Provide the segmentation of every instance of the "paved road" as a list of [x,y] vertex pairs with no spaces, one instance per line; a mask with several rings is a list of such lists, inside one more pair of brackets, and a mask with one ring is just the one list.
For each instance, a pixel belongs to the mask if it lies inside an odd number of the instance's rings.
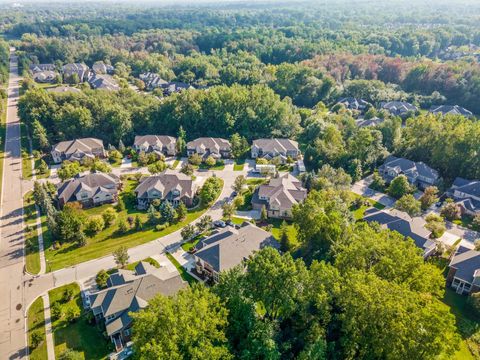
[[19,94],[19,82],[17,58],[11,49],[10,70],[10,77],[8,89],[8,100],[6,134],[2,198],[1,203],[0,270],[0,359],[27,359],[27,353],[25,329],[25,308],[23,278],[24,261],[23,210],[23,205],[21,173],[20,128],[16,107]]

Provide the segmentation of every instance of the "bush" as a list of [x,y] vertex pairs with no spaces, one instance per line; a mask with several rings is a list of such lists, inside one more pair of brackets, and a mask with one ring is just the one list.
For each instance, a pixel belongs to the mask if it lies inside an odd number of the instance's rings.
[[202,159],[200,155],[196,154],[192,154],[188,159],[188,162],[192,165],[198,166],[199,165],[202,163]]
[[205,161],[205,165],[209,166],[207,167],[212,167],[216,164],[216,160],[211,156],[208,156],[206,160]]
[[42,343],[43,339],[43,338],[42,334],[38,331],[34,331],[31,335],[30,340],[32,348],[36,348]]
[[51,307],[51,315],[53,319],[59,319],[61,318],[63,314],[62,313],[62,309],[61,305],[57,302],[55,302]]
[[103,219],[105,224],[105,227],[108,227],[112,225],[116,219],[117,218],[117,214],[113,208],[107,208],[102,214]]
[[66,303],[67,302],[71,301],[73,299],[74,293],[72,288],[66,288],[63,294],[62,300]]
[[167,227],[166,224],[159,224],[155,226],[156,231],[161,231],[165,229]]
[[96,282],[99,288],[105,288],[107,285],[107,281],[109,277],[108,273],[104,270],[103,269],[99,271],[96,276]]
[[66,321],[72,323],[76,321],[80,315],[80,309],[76,306],[72,306],[68,307],[65,313],[65,317]]
[[105,222],[102,216],[93,216],[89,221],[87,225],[87,231],[93,234],[95,234],[99,232],[104,229],[105,225]]

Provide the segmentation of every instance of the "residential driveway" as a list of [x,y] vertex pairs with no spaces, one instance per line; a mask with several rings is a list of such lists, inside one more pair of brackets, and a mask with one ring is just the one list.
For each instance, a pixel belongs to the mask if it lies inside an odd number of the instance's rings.
[[368,177],[357,182],[352,185],[351,191],[359,195],[369,198],[378,202],[388,208],[393,207],[395,203],[395,199],[383,193],[373,190],[368,187],[371,181]]
[[261,211],[259,210],[250,210],[248,211],[236,211],[235,216],[241,218],[243,218],[247,220],[251,219],[258,220],[261,218]]

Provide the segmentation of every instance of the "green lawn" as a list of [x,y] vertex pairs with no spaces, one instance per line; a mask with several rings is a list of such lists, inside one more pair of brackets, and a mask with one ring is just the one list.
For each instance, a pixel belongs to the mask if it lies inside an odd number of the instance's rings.
[[185,270],[171,254],[167,252],[166,255],[168,259],[172,262],[179,272],[183,280],[188,282],[190,284],[196,283],[198,281]]
[[[351,211],[355,220],[359,220],[363,219],[366,210],[371,207],[375,207],[377,209],[381,210],[385,208],[385,206],[378,202],[374,200],[363,197],[370,205],[362,205],[360,208],[356,209],[352,206],[350,207],[350,211]],[[359,198],[362,196],[352,192],[351,193],[354,199]]]
[[120,167],[122,163],[122,159],[113,159],[113,161],[109,159],[108,163],[109,163],[110,166],[116,168]]
[[240,225],[244,223],[245,221],[249,221],[248,220],[241,218],[236,217],[232,217],[232,222],[236,225]]
[[207,165],[203,163],[198,166],[199,169],[217,170],[223,170],[225,168],[225,164],[223,163],[217,164],[213,166],[207,166]]
[[31,274],[38,274],[40,271],[40,260],[38,240],[38,233],[36,225],[36,217],[37,213],[35,207],[32,192],[28,192],[24,197],[24,221],[26,228],[25,234],[26,270]]
[[[42,297],[38,297],[31,305],[27,312],[28,330],[28,336],[29,356],[30,360],[47,360],[47,350],[46,341],[45,326],[44,309],[44,305]],[[36,348],[33,348],[31,342],[31,336],[34,332],[40,334],[43,340]]]
[[235,160],[234,165],[233,171],[242,171],[244,169],[245,163],[245,159],[238,159],[240,160]]
[[[49,265],[47,270],[51,271],[74,265],[79,263],[111,254],[116,249],[121,246],[125,246],[128,248],[142,244],[167,235],[178,230],[197,219],[207,211],[208,207],[201,205],[188,211],[186,218],[182,222],[174,223],[163,230],[157,231],[154,226],[147,223],[148,216],[146,212],[137,210],[134,205],[135,201],[132,191],[136,185],[136,181],[128,180],[124,182],[124,190],[121,195],[126,205],[126,210],[119,213],[115,223],[87,240],[87,245],[79,247],[75,244],[65,244],[55,249],[51,248],[52,242],[51,237],[44,238],[45,248],[45,255]],[[118,225],[120,221],[125,219],[130,216],[134,217],[138,214],[144,223],[143,229],[140,231],[133,229],[124,234],[118,234]],[[97,209],[85,210],[88,216],[101,213]],[[112,205],[105,205],[101,211],[102,211]]]
[[179,158],[178,160],[177,158],[173,163],[171,167],[172,169],[176,169],[178,165],[180,162]]
[[[290,242],[292,246],[292,250],[296,248],[298,246],[297,231],[295,227],[291,221],[285,220],[287,223],[288,231],[288,235]],[[283,221],[282,219],[274,219],[270,218],[267,222],[273,226],[271,230],[272,235],[278,240],[280,240],[281,236],[281,230],[280,232],[281,225]]]
[[460,345],[460,349],[456,354],[455,359],[480,359],[480,318],[475,317],[468,305],[467,302],[468,297],[456,294],[454,290],[447,288],[443,300],[444,303],[450,307],[451,312],[455,315],[458,331],[464,340]]
[[474,230],[480,230],[480,229],[475,228],[475,227],[473,224],[473,219],[472,217],[467,215],[463,215],[461,219],[456,220],[452,221],[457,225],[462,226],[462,227]]
[[127,270],[133,271],[138,264],[142,261],[144,262],[148,262],[151,265],[157,268],[160,268],[160,264],[154,259],[150,257],[147,258],[142,260],[127,264],[124,269]]
[[21,142],[22,164],[22,177],[27,180],[31,179],[33,175],[32,164],[32,160],[30,156],[30,148],[28,138],[28,133],[26,125],[23,123],[21,123]]
[[181,246],[183,250],[188,252],[189,251],[194,248],[201,239],[209,235],[206,234],[200,234],[198,235],[189,241],[188,242],[184,242]]
[[[68,348],[82,353],[85,359],[93,360],[102,359],[106,359],[108,354],[113,350],[111,342],[104,337],[102,333],[102,329],[97,325],[91,324],[87,321],[86,312],[83,310],[79,286],[75,282],[49,291],[49,296],[51,308],[58,302],[62,310],[62,314],[65,314],[68,308],[76,308],[80,315],[74,322],[67,322],[64,315],[59,319],[52,319],[52,325],[55,347],[55,354],[57,359]],[[64,301],[64,293],[67,288],[73,291],[73,298],[68,301]]]

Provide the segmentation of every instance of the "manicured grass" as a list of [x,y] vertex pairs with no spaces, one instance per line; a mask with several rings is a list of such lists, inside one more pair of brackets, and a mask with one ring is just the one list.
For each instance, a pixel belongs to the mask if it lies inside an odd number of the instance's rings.
[[460,349],[456,354],[455,359],[476,359],[480,358],[480,343],[478,339],[480,338],[480,319],[475,316],[467,303],[468,297],[456,294],[454,290],[447,288],[443,300],[444,303],[449,306],[451,311],[456,318],[457,329],[464,340],[460,345]]
[[21,142],[22,164],[22,175],[23,179],[30,180],[33,175],[32,164],[32,160],[30,156],[30,148],[28,138],[28,131],[26,125],[22,123],[21,126]]
[[[32,360],[43,360],[47,359],[46,333],[45,330],[44,303],[42,297],[38,297],[31,305],[27,312],[28,326],[28,335],[29,357]],[[43,340],[41,342],[36,348],[32,348],[31,339],[33,333],[37,333],[40,334]]]
[[[280,219],[268,219],[267,221],[269,224],[273,226],[271,230],[272,235],[278,240],[282,239],[281,238],[281,226],[284,220]],[[295,227],[291,221],[285,220],[287,224],[288,231],[288,235],[292,248],[294,249],[298,246],[297,231]]]
[[182,244],[181,246],[183,250],[188,252],[189,251],[194,248],[201,239],[209,235],[205,234],[200,234],[198,235],[189,241]]
[[[104,337],[101,330],[98,325],[91,324],[87,321],[86,312],[83,308],[78,284],[72,283],[53,290],[49,291],[49,296],[51,308],[57,303],[60,304],[63,315],[70,308],[76,308],[80,315],[74,322],[67,322],[64,315],[59,319],[52,319],[52,325],[55,347],[55,354],[57,358],[68,349],[71,349],[82,353],[85,359],[106,359],[107,355],[111,352],[113,348],[111,342]],[[73,293],[73,298],[68,301],[64,301],[64,292],[69,288]]]
[[236,171],[242,171],[244,169],[245,163],[245,159],[238,159],[240,160],[235,160],[233,170]]
[[232,222],[236,225],[240,225],[244,223],[245,221],[249,221],[248,220],[241,218],[236,217],[232,217]]
[[171,167],[172,169],[176,169],[178,165],[180,162],[179,158],[178,160],[177,158],[173,163]]
[[151,265],[157,268],[160,268],[160,264],[154,259],[150,257],[148,257],[148,258],[128,264],[123,268],[126,270],[128,270],[133,271],[138,264],[142,261],[144,262],[148,262]]
[[37,212],[35,206],[32,192],[28,192],[24,197],[24,222],[26,227],[25,234],[25,249],[26,257],[25,261],[26,265],[26,270],[31,274],[38,274],[40,271],[40,260],[38,240],[38,233],[36,223],[36,218]]
[[[355,220],[362,220],[364,216],[366,210],[371,207],[375,207],[377,209],[381,210],[385,208],[385,206],[378,202],[374,200],[363,197],[361,197],[369,203],[369,205],[362,205],[360,208],[356,209],[352,206],[350,207],[350,211],[351,211]],[[362,196],[351,192],[351,196],[352,195],[354,199],[359,198]]]
[[[116,249],[121,246],[125,246],[128,248],[142,244],[167,235],[178,230],[197,219],[208,210],[208,206],[200,205],[193,209],[189,210],[186,217],[183,221],[172,224],[163,230],[157,231],[153,225],[147,223],[148,216],[146,211],[140,211],[135,208],[135,199],[132,191],[136,185],[136,181],[128,180],[124,182],[125,189],[121,195],[126,205],[126,209],[118,214],[117,219],[113,225],[101,231],[93,237],[87,239],[87,245],[79,247],[75,244],[65,244],[56,249],[52,248],[51,238],[46,239],[44,235],[45,250],[45,255],[49,265],[47,270],[51,271],[74,265],[79,263],[111,254]],[[124,234],[118,234],[118,224],[130,216],[134,218],[137,214],[144,224],[141,232],[133,229]],[[94,215],[97,210],[91,209],[86,210],[87,215]],[[107,205],[102,211],[106,208],[112,205]]]
[[473,217],[467,215],[463,215],[461,219],[455,220],[452,222],[458,225],[468,229],[480,231],[480,229],[476,228],[473,224]]
[[188,282],[190,284],[196,283],[198,281],[185,270],[171,254],[167,252],[166,255],[168,259],[172,262],[179,272],[183,280]]
[[224,163],[216,164],[215,165],[210,167],[203,163],[201,164],[200,164],[198,168],[200,169],[217,170],[223,170],[225,168],[225,164]]
[[108,164],[112,167],[116,168],[120,167],[122,163],[122,159],[114,159],[113,161],[111,160],[108,161]]
[[249,185],[255,185],[255,186],[264,184],[268,182],[268,179],[266,178],[247,178],[246,182],[248,186]]
[[293,171],[293,166],[288,164],[282,164],[278,166],[277,165],[277,170],[280,172],[289,172]]

